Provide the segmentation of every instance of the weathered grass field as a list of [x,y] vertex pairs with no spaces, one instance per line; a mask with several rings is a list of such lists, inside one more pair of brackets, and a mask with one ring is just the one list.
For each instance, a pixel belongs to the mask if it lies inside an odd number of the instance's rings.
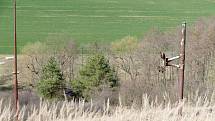
[[[145,32],[154,27],[163,30],[170,29],[178,25],[185,20],[190,23],[200,17],[215,15],[215,2],[212,0],[59,0],[17,0],[18,34],[18,46],[21,47],[27,43],[37,41],[43,41],[49,38],[59,37],[59,41],[72,38],[79,43],[83,43],[95,41],[104,42],[114,41],[128,35],[142,37]],[[12,4],[12,0],[0,0],[0,53],[12,53],[13,29]]]
[[[170,103],[165,104],[149,103],[148,97],[143,97],[143,101],[142,106],[137,108],[133,107],[128,107],[120,105],[116,107],[110,107],[108,103],[104,104],[104,106],[100,108],[93,108],[93,105],[88,105],[88,106],[81,101],[79,103],[69,102],[60,102],[51,104],[46,102],[40,103],[37,108],[29,107],[28,105],[22,108],[21,108],[19,116],[19,121],[215,121],[215,108],[213,103],[208,103],[209,100],[204,98],[197,98],[196,103],[188,103],[188,101],[182,103],[177,105],[170,104]],[[11,121],[15,119],[14,116],[15,114],[10,104],[7,102],[0,100],[0,121]],[[183,106],[182,116],[178,114],[178,110]]]

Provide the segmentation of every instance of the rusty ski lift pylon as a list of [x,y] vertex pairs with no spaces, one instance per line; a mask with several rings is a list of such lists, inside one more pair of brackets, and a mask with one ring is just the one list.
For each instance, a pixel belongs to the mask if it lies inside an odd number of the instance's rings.
[[[161,52],[160,55],[162,60],[162,64],[163,65],[159,66],[159,72],[165,73],[164,72],[166,71],[166,67],[169,66],[175,67],[179,69],[178,74],[178,91],[179,101],[183,100],[184,94],[184,78],[185,62],[185,50],[186,34],[186,22],[183,22],[182,25],[182,38],[180,42],[179,55],[174,57],[168,58],[165,53]],[[179,63],[177,64],[173,64],[172,61],[179,59]]]

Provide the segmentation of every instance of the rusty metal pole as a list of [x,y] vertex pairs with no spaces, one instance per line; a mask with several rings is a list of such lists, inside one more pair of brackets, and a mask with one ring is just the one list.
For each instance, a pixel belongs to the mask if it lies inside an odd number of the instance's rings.
[[185,63],[185,50],[186,34],[186,23],[185,21],[182,25],[182,39],[180,43],[180,51],[179,66],[179,99],[180,101],[183,100],[184,92],[184,79]]
[[19,101],[18,94],[18,88],[17,73],[18,75],[17,70],[17,43],[16,28],[16,0],[14,0],[14,73],[13,71],[14,77],[14,93],[15,103],[16,117],[18,119],[19,102],[18,99]]
[[[184,95],[184,83],[185,67],[185,52],[186,36],[186,22],[183,22],[182,27],[182,38],[180,43],[179,52],[179,56],[176,56],[171,58],[167,58],[164,53],[161,52],[161,57],[163,61],[163,65],[160,67],[159,68],[159,72],[160,70],[163,74],[165,71],[166,66],[170,66],[175,67],[179,69],[178,74],[179,72],[178,77],[178,94],[179,102],[183,101]],[[178,59],[179,59],[179,65],[169,63],[175,60]],[[182,115],[182,106],[179,110],[179,114]]]

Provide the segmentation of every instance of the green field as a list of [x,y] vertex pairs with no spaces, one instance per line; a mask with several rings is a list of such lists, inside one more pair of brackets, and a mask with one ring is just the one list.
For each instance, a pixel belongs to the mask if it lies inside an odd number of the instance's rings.
[[[158,28],[161,30],[165,30],[170,29],[178,25],[185,20],[190,23],[203,16],[211,16],[215,15],[215,0],[17,0],[17,27],[18,31],[17,35],[19,48],[29,42],[39,41],[43,41],[51,37],[64,38],[64,36],[72,38],[79,43],[87,43],[96,41],[103,42],[108,42],[116,40],[128,35],[139,37],[143,36],[145,32],[152,28]],[[0,0],[0,53],[11,53],[13,44],[13,33],[12,0]],[[59,41],[63,41],[65,39],[59,39]]]

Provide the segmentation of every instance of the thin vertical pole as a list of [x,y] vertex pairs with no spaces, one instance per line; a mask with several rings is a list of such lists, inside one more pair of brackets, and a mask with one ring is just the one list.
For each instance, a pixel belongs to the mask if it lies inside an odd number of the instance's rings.
[[19,104],[18,99],[18,88],[17,73],[17,43],[16,28],[16,0],[14,0],[14,90],[15,104],[16,113],[16,117],[18,120],[18,115],[19,105],[18,102]]
[[185,62],[185,49],[186,33],[186,23],[185,21],[182,25],[182,39],[180,45],[180,52],[179,67],[179,99],[182,100],[183,100],[184,92],[184,78]]
[[83,56],[85,55],[83,55],[84,53],[84,48],[82,46],[81,50],[82,62],[82,66],[83,68],[84,58]]
[[70,60],[69,63],[70,61],[69,70],[69,83],[72,79],[71,80],[72,75],[72,71],[71,73],[72,67],[72,58],[70,56]]

